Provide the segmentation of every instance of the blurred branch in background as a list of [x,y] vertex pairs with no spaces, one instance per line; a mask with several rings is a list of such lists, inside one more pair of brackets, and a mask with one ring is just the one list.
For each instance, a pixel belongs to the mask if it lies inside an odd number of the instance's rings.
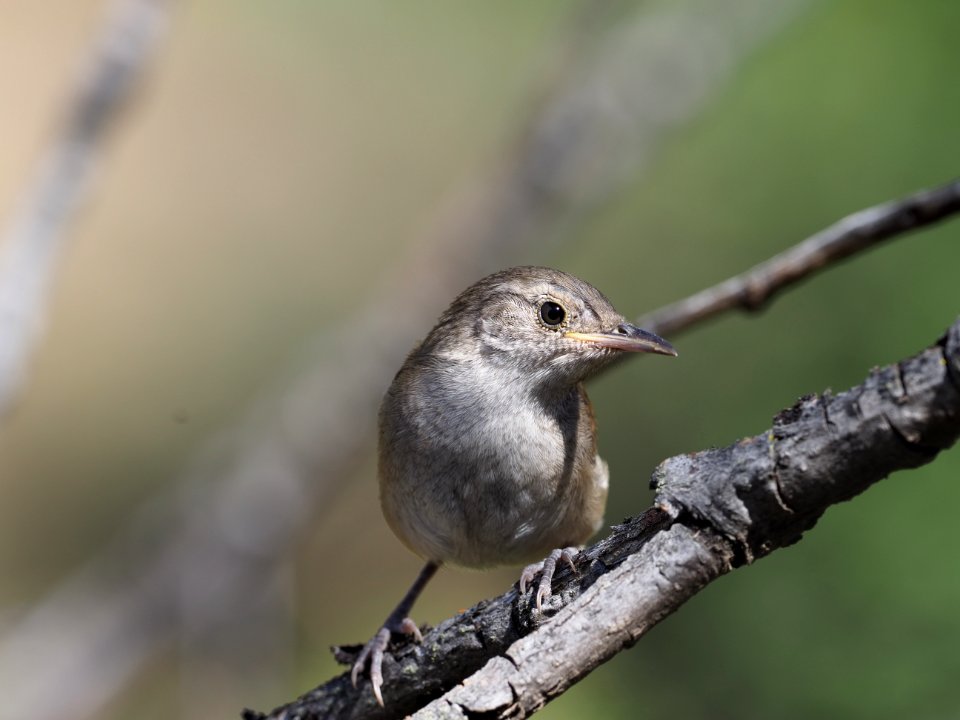
[[111,128],[136,92],[167,20],[168,0],[121,0],[114,6],[86,64],[63,122],[41,160],[38,173],[0,243],[0,420],[10,411],[28,374],[28,367],[43,326],[58,255],[66,239],[68,227],[82,201],[105,148]]
[[[564,236],[597,205],[642,171],[666,133],[694,116],[747,54],[791,19],[804,0],[773,4],[758,0],[736,0],[721,5],[702,0],[674,7],[636,10],[632,4],[604,5],[584,3],[574,15],[569,37],[561,44],[555,71],[495,169],[447,207],[424,239],[360,315],[346,320],[338,337],[325,339],[324,349],[336,348],[336,358],[315,361],[312,368],[255,404],[244,421],[214,440],[169,496],[160,497],[137,514],[102,553],[51,593],[0,637],[0,693],[12,718],[88,717],[118,693],[149,659],[180,636],[184,652],[215,656],[239,678],[245,663],[251,683],[270,667],[256,643],[276,643],[262,621],[267,613],[282,616],[282,569],[301,528],[325,508],[341,479],[358,463],[369,444],[379,397],[403,354],[452,295],[484,273],[522,259],[531,245]],[[403,296],[403,313],[381,311]]]
[[[519,717],[531,714],[611,656],[633,644],[640,635],[729,568],[732,558],[743,557],[749,562],[794,541],[817,521],[828,505],[852,497],[895,470],[925,464],[954,443],[960,429],[960,319],[938,345],[920,355],[874,373],[861,385],[834,398],[829,392],[803,399],[777,417],[773,430],[724,448],[666,459],[655,474],[658,504],[686,522],[681,542],[656,538],[657,549],[630,560],[629,593],[619,592],[611,579],[603,583],[606,596],[572,603],[561,611],[560,628],[549,624],[521,644],[518,640],[534,630],[516,616],[537,618],[513,590],[442,623],[419,647],[409,643],[384,663],[384,686],[391,691],[385,709],[377,704],[365,683],[355,690],[347,672],[269,714],[269,718],[402,717],[421,708],[424,717],[459,717],[494,711]],[[960,213],[960,182],[955,182],[854,213],[750,271],[648,315],[677,333],[743,305],[756,310],[775,294],[811,274],[892,238]],[[585,552],[586,558],[603,561],[588,574],[585,587],[609,571],[621,578],[624,571],[609,569],[637,551],[649,535],[649,511]],[[603,625],[598,629],[577,620],[564,625],[575,607],[590,602],[589,614]],[[557,593],[565,605],[587,590],[567,574],[566,586]],[[425,703],[469,676],[469,681],[425,708]],[[355,657],[339,649],[337,657],[349,665]],[[267,716],[248,710],[246,718],[263,720]]]

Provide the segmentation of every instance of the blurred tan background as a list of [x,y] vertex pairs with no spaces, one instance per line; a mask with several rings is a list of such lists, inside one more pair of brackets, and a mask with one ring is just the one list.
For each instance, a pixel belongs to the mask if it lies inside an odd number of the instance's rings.
[[[858,0],[734,4],[710,17],[709,3],[613,3],[600,12],[587,3],[271,2],[205,0],[171,5],[167,27],[129,106],[109,133],[83,207],[69,226],[54,278],[44,331],[14,409],[0,421],[0,655],[1,717],[36,717],[28,702],[57,692],[58,637],[89,653],[88,670],[113,653],[118,669],[98,696],[65,706],[63,717],[235,717],[244,706],[267,710],[338,672],[326,647],[366,639],[406,588],[420,564],[388,532],[376,502],[372,408],[401,356],[456,290],[487,271],[524,262],[558,266],[594,282],[631,316],[735,274],[855,210],[948,180],[959,172],[958,3],[880,3]],[[802,543],[725,579],[544,711],[544,717],[902,717],[959,717],[960,573],[956,567],[959,453],[954,449],[929,467],[894,478],[826,516]],[[592,391],[612,480],[610,522],[645,508],[649,473],[662,458],[759,432],[800,394],[851,385],[869,370],[927,346],[960,312],[960,221],[902,239],[794,289],[757,318],[729,317],[677,339],[678,363],[633,363],[598,381]],[[111,7],[100,0],[54,3],[7,0],[0,24],[0,226],[13,215],[61,121],[79,73]],[[109,635],[98,598],[123,596],[186,515],[199,509],[236,542],[263,593],[239,610],[203,601],[230,579],[230,555],[193,553],[189,533],[175,556],[194,563],[170,603]],[[276,485],[294,499],[276,512],[291,535],[273,544],[245,532],[275,510],[270,501],[225,510],[205,484],[265,433],[280,433],[305,455],[276,459],[319,486]],[[557,135],[582,148],[564,163],[537,218],[487,244],[470,234],[503,207],[502,190],[542,125],[576,120],[576,111],[605,115],[584,134]],[[432,624],[510,586],[516,570],[485,573],[444,570],[416,606],[415,619]],[[312,456],[341,430],[358,441],[334,472]],[[351,411],[344,426],[305,422],[326,398]],[[48,623],[88,631],[77,638],[28,630]],[[313,368],[323,370],[313,395],[296,382]],[[158,639],[129,649],[143,626]],[[351,404],[351,379],[371,372]],[[56,597],[50,617],[35,613]]]

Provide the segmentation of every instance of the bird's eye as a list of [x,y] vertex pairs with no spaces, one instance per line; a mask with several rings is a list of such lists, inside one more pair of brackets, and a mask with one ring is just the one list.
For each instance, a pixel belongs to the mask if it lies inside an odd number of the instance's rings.
[[540,307],[539,313],[542,321],[548,326],[555,327],[563,323],[566,317],[566,312],[562,306],[555,302],[551,301],[545,301]]

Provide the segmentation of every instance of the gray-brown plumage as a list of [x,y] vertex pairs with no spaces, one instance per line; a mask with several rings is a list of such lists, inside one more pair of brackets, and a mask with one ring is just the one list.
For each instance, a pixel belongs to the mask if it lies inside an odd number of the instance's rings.
[[381,656],[392,632],[419,633],[407,614],[420,590],[438,566],[445,563],[478,568],[548,559],[526,568],[521,577],[521,590],[542,569],[536,605],[549,595],[554,566],[559,559],[566,559],[601,527],[608,486],[607,465],[597,454],[595,422],[582,382],[625,352],[676,353],[666,340],[628,324],[596,288],[566,273],[542,267],[517,267],[483,278],[456,298],[424,341],[410,353],[386,394],[380,410],[379,472],[381,505],[388,524],[405,545],[428,562],[420,578],[359,658],[353,671],[354,683],[369,659],[373,689],[380,704]]

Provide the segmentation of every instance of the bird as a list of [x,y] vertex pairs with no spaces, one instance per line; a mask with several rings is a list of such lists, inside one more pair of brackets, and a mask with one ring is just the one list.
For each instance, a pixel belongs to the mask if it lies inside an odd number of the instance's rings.
[[598,454],[594,413],[583,383],[598,371],[630,353],[678,354],[669,342],[628,322],[596,287],[568,273],[545,267],[513,267],[482,278],[457,296],[425,338],[409,354],[385,394],[379,412],[378,474],[381,509],[388,525],[403,544],[426,562],[415,582],[370,641],[363,646],[350,671],[354,688],[367,668],[375,700],[383,707],[381,661],[393,634],[406,634],[421,642],[421,633],[409,614],[420,592],[442,565],[481,568],[524,564],[519,583],[521,596],[537,577],[536,608],[550,597],[552,579],[559,561],[573,567],[575,554],[602,525],[608,489],[608,465]]

